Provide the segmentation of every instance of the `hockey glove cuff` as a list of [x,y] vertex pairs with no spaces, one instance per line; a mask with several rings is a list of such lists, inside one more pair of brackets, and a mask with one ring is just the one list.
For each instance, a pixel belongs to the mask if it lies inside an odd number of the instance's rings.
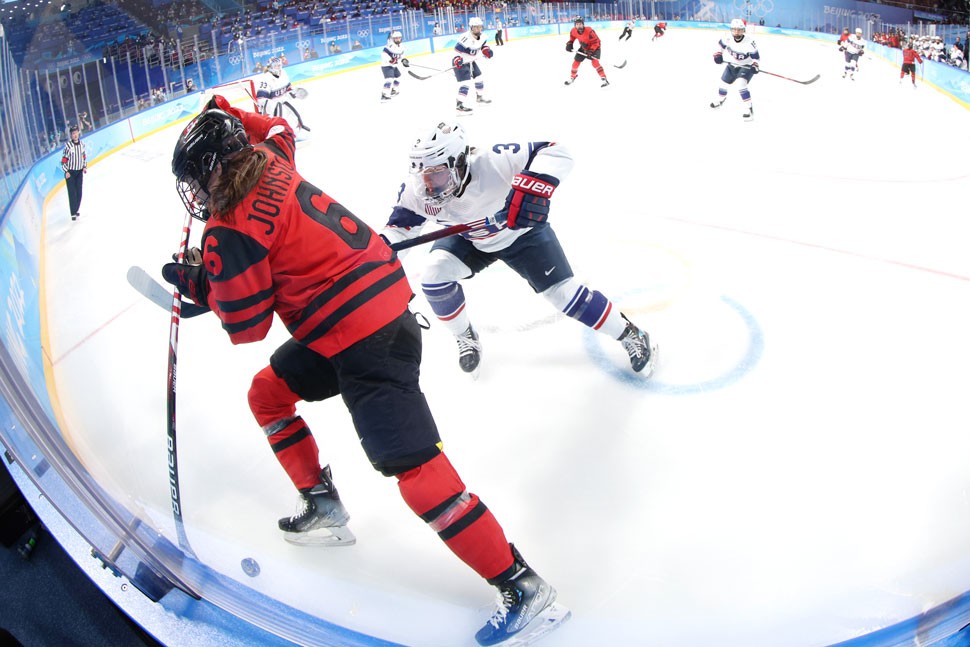
[[717,52],[713,55],[714,59],[714,63],[719,65],[723,63],[723,56],[721,52]]
[[183,263],[166,263],[162,269],[162,276],[165,281],[175,286],[179,293],[199,305],[207,306],[208,290],[209,286],[208,279],[205,269],[202,265],[190,265]]
[[547,221],[551,196],[559,183],[558,179],[549,175],[524,170],[513,178],[512,187],[501,210],[495,214],[496,220],[500,221],[505,220],[509,229],[519,229],[525,227],[534,227]]
[[457,69],[462,67],[464,63],[462,56],[455,56],[452,61],[452,63],[453,67]]
[[493,54],[493,50],[486,45],[484,45],[481,49],[481,51],[484,57],[488,59],[492,58]]

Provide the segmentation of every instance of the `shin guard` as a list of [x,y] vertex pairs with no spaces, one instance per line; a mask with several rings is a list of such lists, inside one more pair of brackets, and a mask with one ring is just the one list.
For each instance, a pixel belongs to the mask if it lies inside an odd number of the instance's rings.
[[507,570],[514,561],[508,542],[500,525],[478,496],[467,492],[464,484],[446,456],[442,452],[428,462],[399,475],[399,488],[406,504],[436,532],[454,554],[485,579],[493,578]]

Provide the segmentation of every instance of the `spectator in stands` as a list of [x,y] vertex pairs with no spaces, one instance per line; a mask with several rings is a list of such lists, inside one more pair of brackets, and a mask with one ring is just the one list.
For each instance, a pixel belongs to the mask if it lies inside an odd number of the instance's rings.
[[335,40],[332,40],[329,46],[329,54],[335,54],[343,52]]
[[186,79],[185,88],[187,94],[196,91],[196,88],[193,79],[190,77]]
[[78,114],[79,126],[81,131],[86,132],[93,130],[94,128],[88,115],[87,111],[83,111]]
[[352,50],[360,50],[364,48],[359,40],[355,40],[352,46]]

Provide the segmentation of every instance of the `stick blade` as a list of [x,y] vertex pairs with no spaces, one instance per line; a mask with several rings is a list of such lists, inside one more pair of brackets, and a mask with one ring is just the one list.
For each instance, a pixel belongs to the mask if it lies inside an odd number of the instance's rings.
[[623,60],[622,64],[614,65],[615,68],[620,69],[621,69],[626,66],[628,61],[627,60]]
[[820,73],[813,77],[813,78],[806,81],[802,81],[801,83],[807,85],[813,83],[818,80],[819,80],[820,76]]
[[[167,312],[171,312],[173,300],[173,292],[161,285],[142,268],[138,266],[131,266],[126,275],[127,280],[134,289]],[[183,300],[181,307],[181,318],[191,318],[209,312],[209,308]]]
[[408,74],[415,78],[419,80],[425,80],[431,77],[429,76],[431,75],[426,76],[423,76],[416,73],[411,70],[408,70]]

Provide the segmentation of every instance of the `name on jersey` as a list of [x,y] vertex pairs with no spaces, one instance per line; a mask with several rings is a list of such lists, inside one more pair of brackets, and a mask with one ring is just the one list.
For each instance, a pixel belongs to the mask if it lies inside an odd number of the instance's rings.
[[275,229],[275,219],[279,214],[294,176],[282,164],[270,164],[267,168],[255,191],[256,198],[251,203],[252,212],[248,214],[247,219],[258,221],[268,226],[265,235],[271,235]]

